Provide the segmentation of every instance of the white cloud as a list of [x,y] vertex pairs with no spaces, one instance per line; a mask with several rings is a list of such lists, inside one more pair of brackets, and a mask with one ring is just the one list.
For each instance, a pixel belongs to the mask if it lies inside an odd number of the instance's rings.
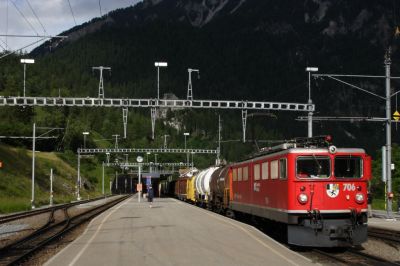
[[[75,26],[68,2],[68,0],[6,0],[0,2],[0,34],[31,35],[44,34],[41,26],[29,7],[28,2],[29,2],[49,35],[56,35]],[[100,16],[99,0],[69,0],[71,4],[76,21],[78,25]],[[0,52],[7,42],[9,50],[16,50],[39,39],[40,38],[24,38],[0,37]],[[103,15],[113,10],[130,6],[142,1],[140,0],[101,0],[101,6]],[[17,6],[32,26],[32,27],[28,24],[15,7],[14,4]],[[31,30],[33,26],[35,31]],[[34,48],[30,46],[29,50]]]

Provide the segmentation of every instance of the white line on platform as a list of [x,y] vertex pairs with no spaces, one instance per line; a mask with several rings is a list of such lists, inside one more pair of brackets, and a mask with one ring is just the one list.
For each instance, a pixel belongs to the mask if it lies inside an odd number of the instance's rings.
[[69,266],[73,266],[85,251],[97,235],[106,220],[116,211],[121,207],[128,203],[131,200],[128,200],[126,201],[113,210],[105,217],[103,219],[97,228],[97,229],[90,239],[89,240],[76,256],[71,262],[69,265]]
[[[80,236],[64,248],[54,256],[47,261],[44,265],[45,266],[50,264],[59,256],[65,252],[68,248],[68,247],[72,245],[78,241],[85,236],[91,226],[91,224],[98,220],[101,216],[102,215],[106,213],[103,213],[101,214],[90,221],[85,230]],[[120,204],[112,213],[119,208],[127,203],[130,199],[126,201],[118,204]],[[68,265],[73,265],[72,262]],[[104,218],[102,222],[101,225],[104,221]],[[106,218],[110,216],[108,214],[108,216]],[[89,240],[92,241],[92,239]]]

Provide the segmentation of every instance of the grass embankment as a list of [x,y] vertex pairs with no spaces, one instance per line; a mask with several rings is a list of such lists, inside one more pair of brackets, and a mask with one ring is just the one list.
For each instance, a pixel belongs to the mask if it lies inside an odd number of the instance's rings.
[[[383,199],[373,199],[372,204],[372,209],[377,210],[384,210],[386,209],[385,200]],[[393,203],[393,211],[396,211],[397,213],[398,207],[398,201],[394,200]]]
[[[31,208],[32,174],[32,151],[20,148],[15,148],[1,144],[0,147],[0,159],[3,163],[3,167],[0,170],[0,213],[6,213],[27,210]],[[76,156],[72,152],[60,153],[37,152],[35,158],[35,206],[37,207],[49,204],[50,178],[50,170],[52,167],[54,176],[53,185],[53,204],[69,202],[76,199],[77,160]],[[101,194],[101,178],[102,174],[101,163],[98,163],[96,158],[86,158],[81,160],[81,174],[83,185],[80,195],[83,199],[92,198]],[[112,174],[106,174],[106,184],[109,184],[109,178]],[[106,192],[109,192],[108,186],[106,185]]]

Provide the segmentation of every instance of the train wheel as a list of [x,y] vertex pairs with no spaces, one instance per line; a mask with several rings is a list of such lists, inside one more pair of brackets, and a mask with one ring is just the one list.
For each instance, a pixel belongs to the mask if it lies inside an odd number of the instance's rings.
[[225,214],[228,218],[235,219],[236,217],[235,212],[233,210],[229,209],[227,209]]

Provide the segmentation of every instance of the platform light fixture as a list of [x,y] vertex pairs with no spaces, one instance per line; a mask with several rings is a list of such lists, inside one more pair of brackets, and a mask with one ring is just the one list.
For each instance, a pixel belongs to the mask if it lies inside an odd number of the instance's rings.
[[35,62],[35,60],[33,59],[21,59],[20,61],[23,65],[24,63],[24,72],[23,89],[23,97],[26,97],[26,64],[34,64]]
[[86,137],[91,133],[87,132],[82,132],[82,133],[84,137],[84,144],[83,148],[86,149]]
[[168,67],[168,63],[166,62],[155,62],[154,64],[156,68],[157,66],[157,99],[160,99],[159,94],[159,71],[160,67]]
[[[313,108],[312,107],[311,92],[311,72],[318,72],[318,67],[306,67],[306,72],[308,72],[308,104],[309,108]],[[312,129],[312,119],[313,113],[314,112],[310,111],[308,113],[308,137],[312,137],[313,136]],[[312,109],[308,109],[310,110]]]
[[[186,140],[187,136],[191,135],[187,132],[185,132],[184,135],[184,142],[185,148],[184,146],[185,150],[187,149]],[[188,166],[189,163],[189,153],[187,153],[187,159],[186,162]]]
[[[138,184],[141,188],[141,164],[143,161],[143,157],[139,156],[137,156],[136,160],[138,163],[139,164],[138,169]],[[141,202],[141,190],[139,190],[138,193],[138,202]]]

